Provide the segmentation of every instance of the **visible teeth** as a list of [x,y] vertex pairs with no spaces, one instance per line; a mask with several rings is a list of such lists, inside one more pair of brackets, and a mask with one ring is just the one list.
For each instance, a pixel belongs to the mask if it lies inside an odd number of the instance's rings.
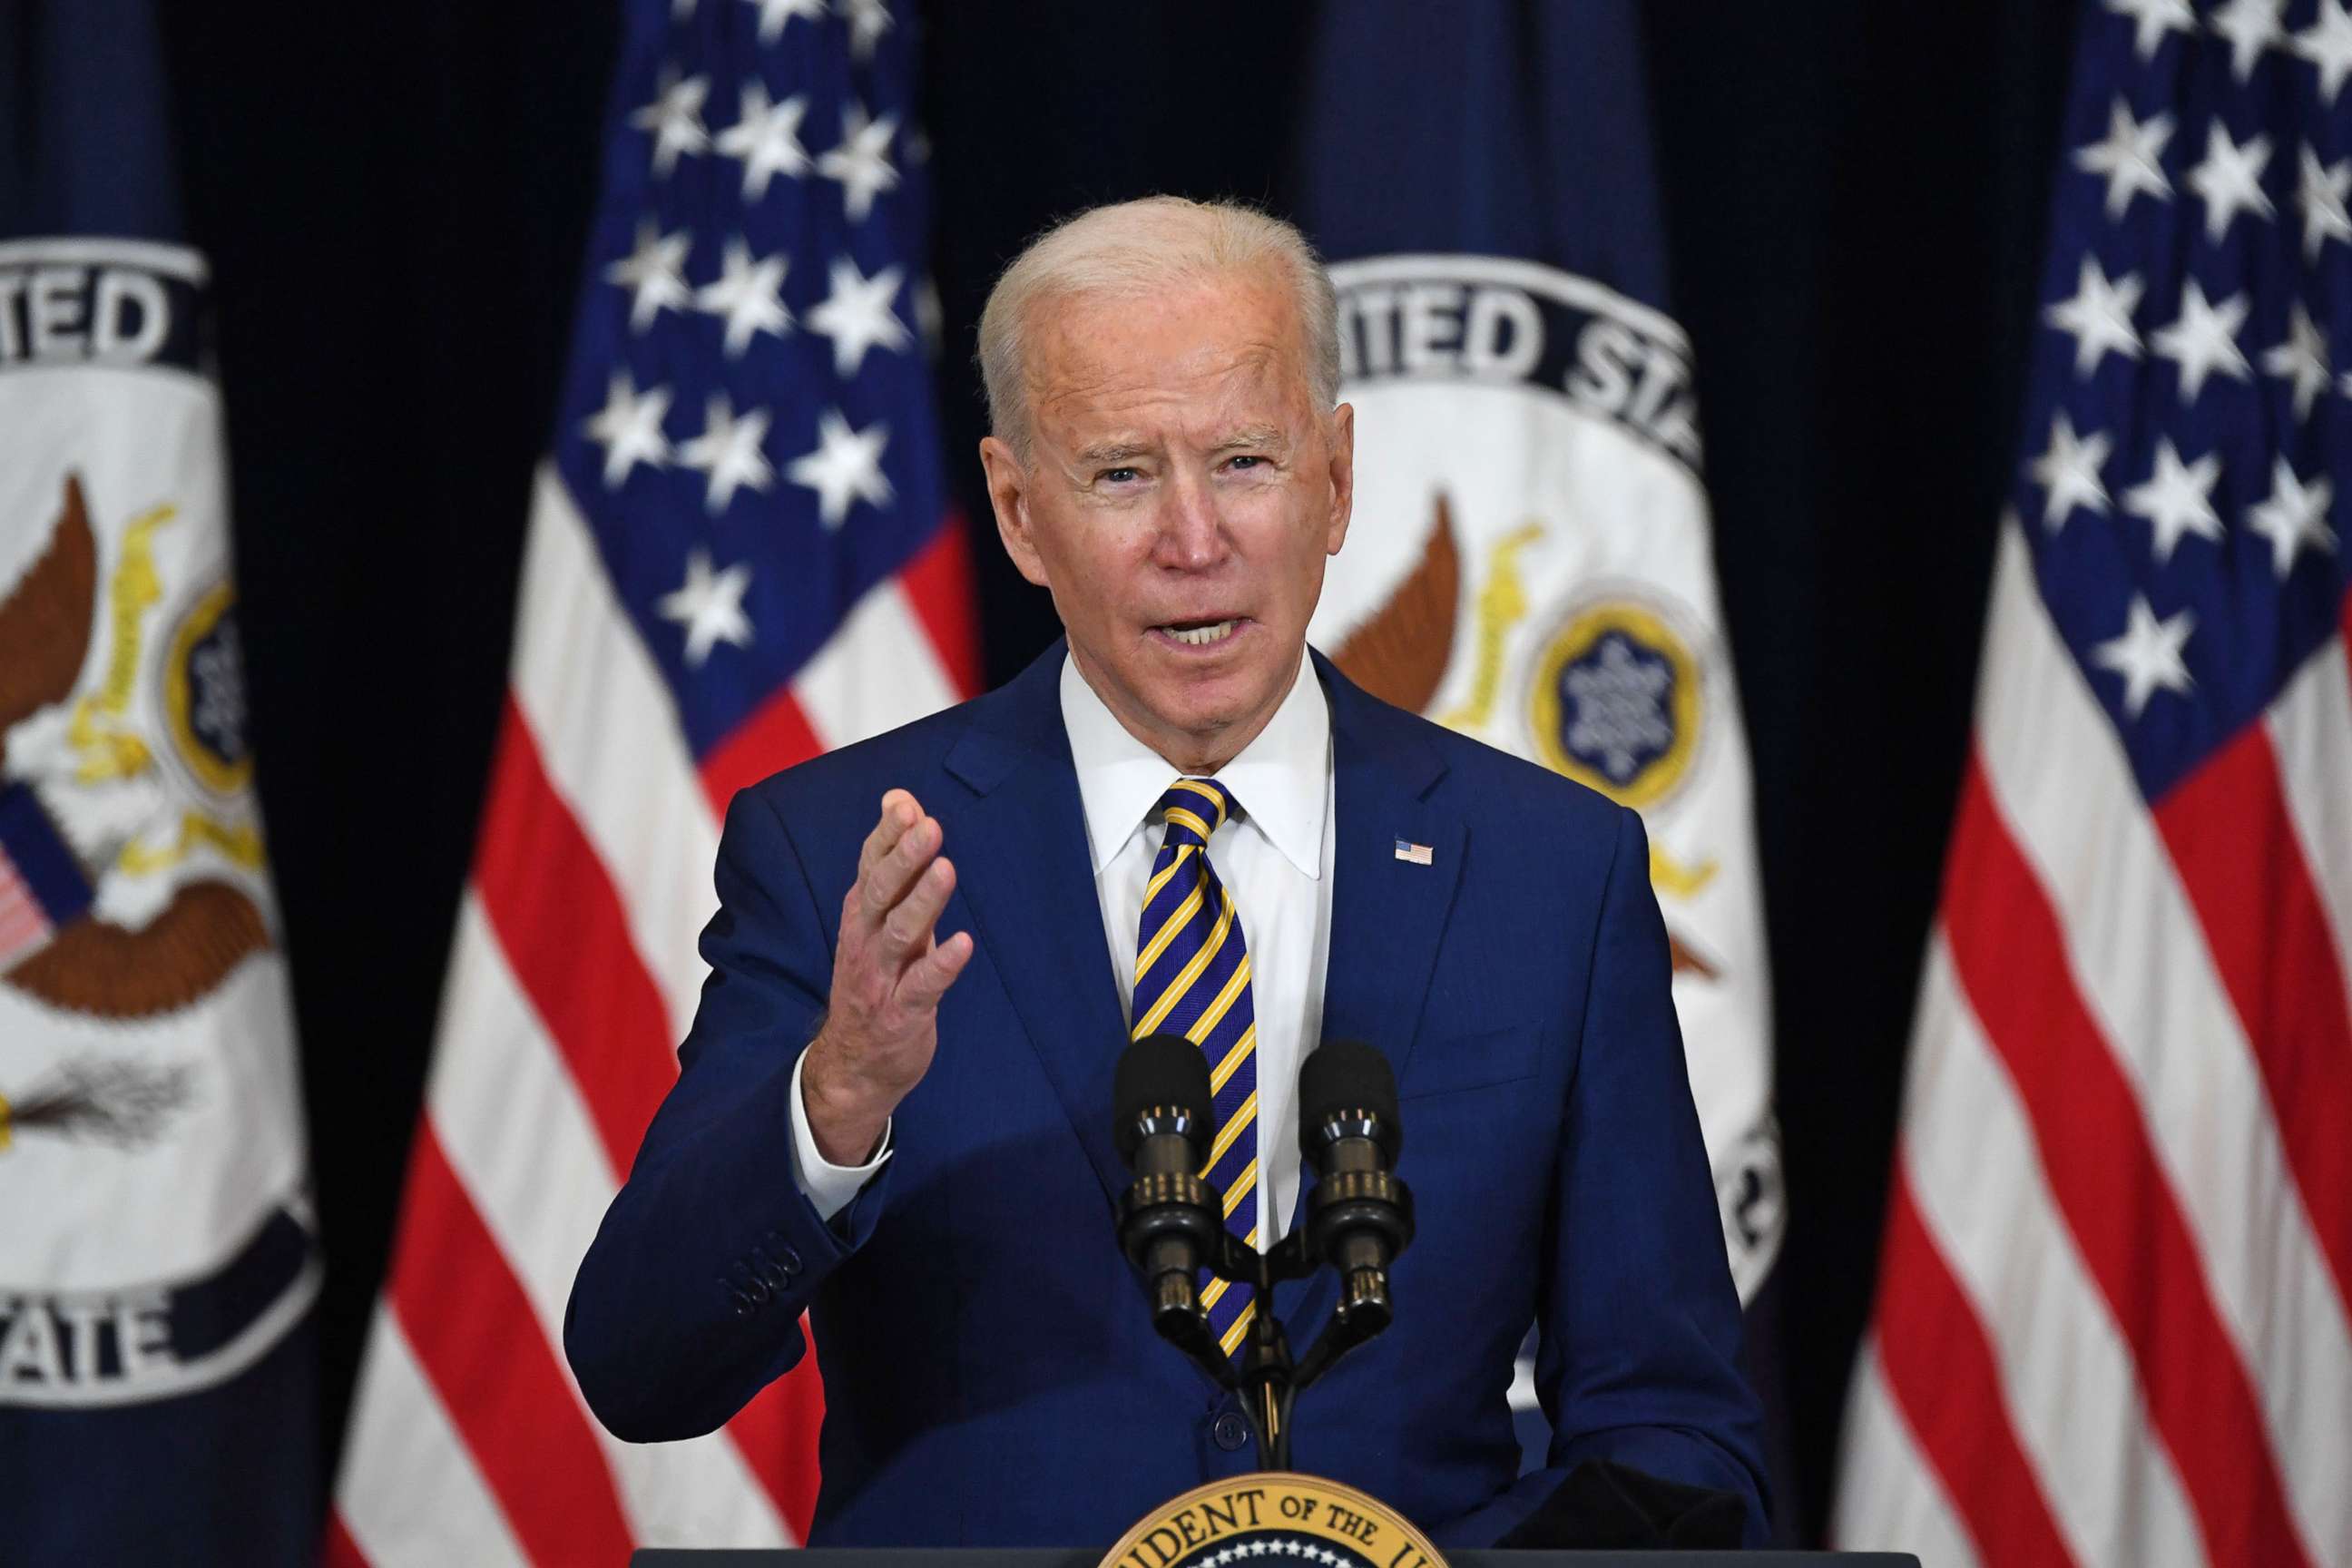
[[1188,629],[1171,626],[1163,628],[1174,639],[1189,645],[1201,646],[1221,641],[1232,633],[1236,624],[1235,620],[1228,619],[1210,625]]

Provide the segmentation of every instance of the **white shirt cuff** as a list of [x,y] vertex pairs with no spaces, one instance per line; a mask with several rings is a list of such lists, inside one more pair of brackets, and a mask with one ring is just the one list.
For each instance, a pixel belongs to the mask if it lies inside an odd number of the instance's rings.
[[863,1187],[886,1163],[891,1153],[891,1128],[887,1122],[875,1157],[860,1166],[841,1166],[827,1162],[819,1152],[806,1114],[802,1077],[806,1057],[805,1049],[795,1065],[790,1094],[793,1126],[792,1152],[795,1185],[816,1210],[821,1219],[828,1223],[852,1202]]

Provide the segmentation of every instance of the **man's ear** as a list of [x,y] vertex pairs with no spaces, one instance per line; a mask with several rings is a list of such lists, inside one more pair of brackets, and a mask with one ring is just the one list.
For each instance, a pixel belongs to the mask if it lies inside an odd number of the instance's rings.
[[1007,444],[992,436],[982,438],[979,450],[990,499],[1001,539],[1013,563],[1027,581],[1041,587],[1048,585],[1031,526],[1027,471]]
[[1338,405],[1328,420],[1330,514],[1327,535],[1327,555],[1338,555],[1346,537],[1352,512],[1354,479],[1353,462],[1354,440],[1353,409],[1349,404]]

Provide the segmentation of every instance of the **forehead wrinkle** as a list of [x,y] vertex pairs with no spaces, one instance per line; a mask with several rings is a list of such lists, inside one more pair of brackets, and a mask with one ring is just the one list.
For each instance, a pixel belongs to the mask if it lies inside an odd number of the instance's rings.
[[1209,405],[1203,415],[1183,422],[1221,431],[1216,447],[1280,437],[1281,421],[1246,405],[1263,400],[1277,405],[1284,401],[1270,384],[1276,378],[1265,373],[1278,370],[1278,353],[1255,346],[1223,364],[1182,374],[1171,383],[1156,380],[1148,370],[1129,375],[1108,374],[1081,383],[1070,382],[1037,401],[1038,413],[1078,425],[1098,421],[1110,427],[1088,447],[1118,445],[1133,448],[1150,443],[1144,428],[1154,422],[1155,412],[1171,407],[1181,417],[1188,403],[1197,401]]

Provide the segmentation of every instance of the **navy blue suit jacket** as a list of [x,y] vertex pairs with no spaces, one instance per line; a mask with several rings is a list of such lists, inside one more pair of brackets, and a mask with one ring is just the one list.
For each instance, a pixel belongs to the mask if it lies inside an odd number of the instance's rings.
[[[1125,1038],[1058,696],[1059,645],[1009,686],[970,703],[770,778],[732,801],[716,868],[721,907],[701,939],[711,971],[674,1086],[582,1267],[566,1317],[565,1349],[592,1409],[625,1439],[677,1439],[715,1429],[804,1353],[797,1320],[808,1309],[828,1401],[813,1543],[1106,1545],[1157,1502],[1252,1463],[1216,1440],[1234,1405],[1150,1329],[1141,1282],[1115,1243],[1113,1204],[1129,1181],[1112,1141],[1112,1079]],[[1337,842],[1323,1037],[1360,1037],[1395,1067],[1419,1237],[1393,1271],[1396,1323],[1298,1399],[1294,1462],[1381,1496],[1448,1544],[1487,1544],[1520,1521],[1580,1459],[1601,1457],[1747,1499],[1751,1541],[1764,1538],[1758,1410],[1741,1371],[1740,1322],[1669,992],[1669,959],[1638,816],[1567,781],[1376,701],[1316,657],[1333,721]],[[825,1007],[840,909],[886,788],[907,786],[940,822],[960,880],[939,931],[972,930],[977,952],[941,1005],[935,1063],[895,1113],[893,1158],[831,1225],[796,1191],[790,1151],[792,1069]],[[1548,1468],[1524,1478],[1505,1392],[1528,1324],[1541,1325],[1537,1384],[1555,1428]],[[1276,1291],[1276,1306],[1302,1350],[1331,1310],[1329,1270]],[[1397,859],[1397,840],[1431,847],[1428,866]]]

